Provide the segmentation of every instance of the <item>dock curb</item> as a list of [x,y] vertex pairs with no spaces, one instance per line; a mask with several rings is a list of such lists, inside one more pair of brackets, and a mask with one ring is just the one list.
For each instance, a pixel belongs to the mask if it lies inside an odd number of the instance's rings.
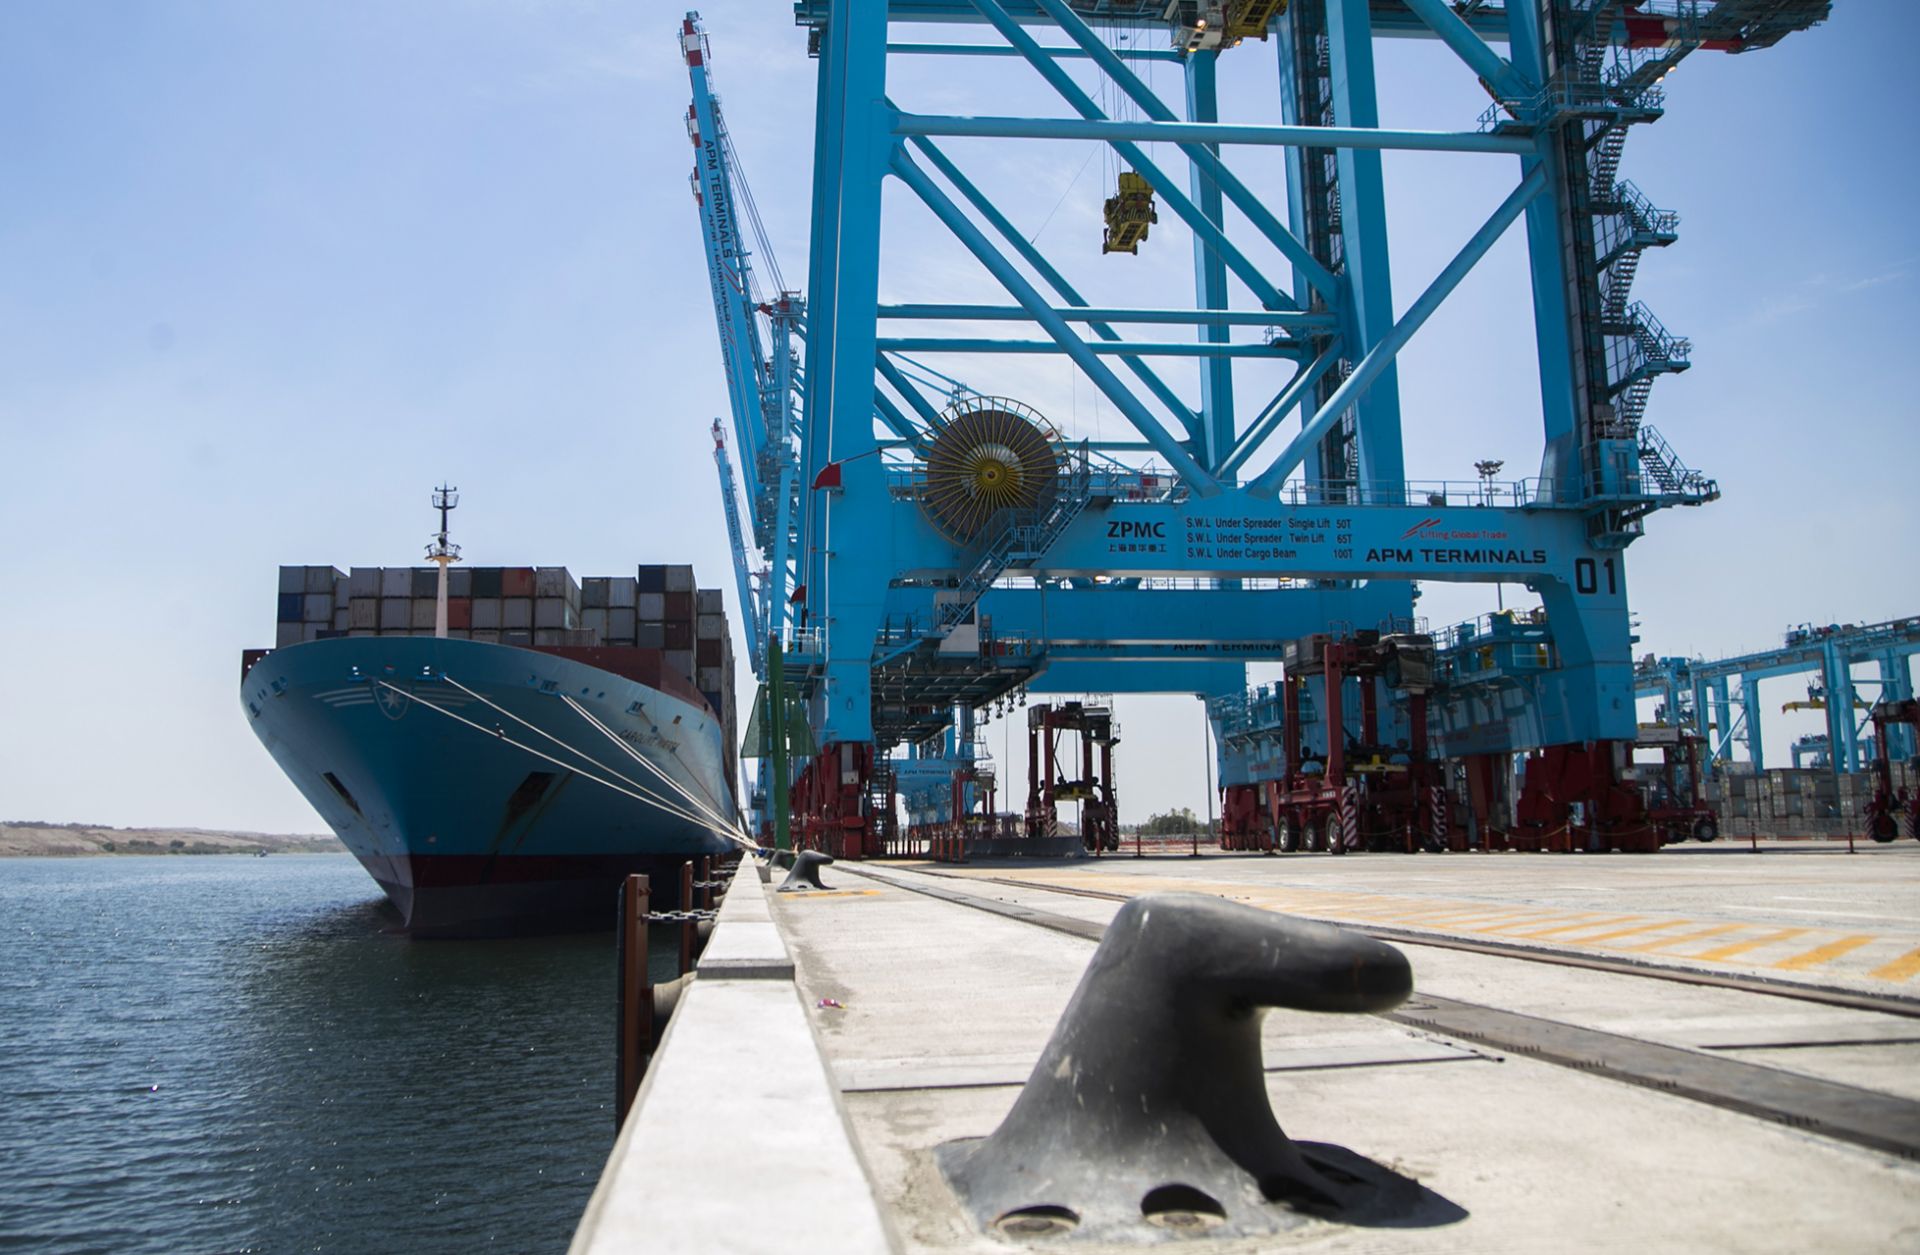
[[671,1020],[569,1247],[570,1255],[608,1255],[615,1251],[779,1253],[820,1250],[862,1255],[898,1249],[850,1131],[819,1042],[794,983],[794,960],[771,914],[766,889],[754,875],[738,875],[717,912],[715,931]]

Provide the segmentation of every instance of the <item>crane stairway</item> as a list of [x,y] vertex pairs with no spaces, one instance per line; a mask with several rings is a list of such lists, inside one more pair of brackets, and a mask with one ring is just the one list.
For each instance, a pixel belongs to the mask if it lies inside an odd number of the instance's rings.
[[1658,375],[1688,370],[1691,340],[1670,334],[1644,303],[1635,301],[1625,307],[1622,319],[1603,321],[1603,329],[1609,340],[1610,373],[1618,412],[1628,431],[1638,429],[1654,379]]
[[1678,213],[1656,209],[1632,182],[1620,181],[1604,196],[1596,199],[1596,209],[1605,215],[1605,226],[1596,230],[1602,251],[1599,263],[1603,281],[1603,317],[1610,322],[1626,321],[1629,293],[1643,253],[1649,247],[1665,247],[1677,241]]
[[1052,501],[1041,512],[1005,511],[987,527],[987,540],[973,551],[955,588],[962,595],[942,603],[938,611],[936,635],[943,636],[968,620],[981,597],[1010,569],[1030,565],[1039,559],[1082,511],[1090,499],[1090,473],[1084,445],[1066,459],[1068,471]]
[[1650,426],[1641,426],[1637,433],[1643,488],[1654,490],[1647,494],[1682,504],[1698,505],[1719,498],[1717,481],[1685,466],[1657,430]]

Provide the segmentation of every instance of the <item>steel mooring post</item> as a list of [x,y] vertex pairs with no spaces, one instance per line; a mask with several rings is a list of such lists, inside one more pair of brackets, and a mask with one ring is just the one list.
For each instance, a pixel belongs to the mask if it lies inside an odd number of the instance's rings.
[[647,1058],[651,1053],[653,1017],[648,956],[648,917],[650,913],[650,877],[637,874],[628,876],[621,889],[618,920],[616,1014],[617,1033],[615,1122],[617,1131],[623,1123],[638,1091]]
[[680,924],[678,967],[677,975],[684,975],[693,968],[695,941],[695,922],[691,914],[695,905],[693,860],[684,859],[681,866],[679,903],[682,916]]
[[701,910],[706,911],[712,910],[714,905],[714,861],[712,856],[701,856],[699,868],[699,879],[701,883],[699,897]]
[[1299,920],[1208,895],[1160,892],[1131,900],[1116,915],[1011,1111],[991,1136],[946,1143],[936,1159],[963,1206],[983,1230],[1019,1238],[1073,1231],[1088,1240],[1140,1242],[1175,1232],[1215,1231],[1219,1237],[1253,1236],[1295,1227],[1314,1217],[1378,1224],[1415,1217],[1438,1199],[1414,1182],[1339,1146],[1294,1142],[1282,1131],[1269,1102],[1260,1042],[1262,1012],[1271,1006],[1318,1012],[1367,1013],[1391,1009],[1411,994],[1413,978],[1406,957],[1390,945],[1328,924]]
[[822,866],[830,865],[835,861],[833,857],[817,851],[802,851],[797,855],[787,876],[776,891],[781,893],[811,890],[823,890],[829,888],[820,881],[819,870]]

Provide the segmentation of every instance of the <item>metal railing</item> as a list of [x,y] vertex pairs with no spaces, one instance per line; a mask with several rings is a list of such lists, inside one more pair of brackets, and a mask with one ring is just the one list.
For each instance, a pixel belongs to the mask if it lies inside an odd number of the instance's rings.
[[1436,648],[1443,653],[1465,648],[1507,643],[1537,643],[1551,640],[1547,617],[1542,608],[1484,613],[1472,619],[1444,627],[1433,633]]
[[794,628],[788,630],[782,652],[788,660],[801,662],[825,660],[826,646],[824,631],[819,628]]
[[1626,206],[1637,225],[1650,234],[1671,234],[1677,230],[1681,216],[1675,211],[1658,209],[1635,184],[1628,180],[1619,180],[1611,187],[1608,198]]
[[1642,425],[1638,433],[1638,446],[1640,459],[1649,477],[1653,478],[1663,494],[1709,501],[1718,497],[1719,492],[1716,481],[1686,466],[1658,431],[1654,427]]
[[[1599,500],[1619,499],[1589,467],[1555,480],[1537,476],[1508,480],[1429,480],[1291,479],[1278,490],[1273,500],[1280,509],[1333,512],[1385,506],[1420,508],[1471,508],[1580,510]],[[1061,517],[1059,511],[1002,518],[990,541],[965,549],[960,562],[968,592],[1018,575],[1021,563],[1039,555],[1072,521],[1077,509]],[[1612,335],[1613,372],[1623,390],[1638,376],[1684,367],[1691,341],[1668,332],[1641,302],[1627,306],[1625,320]],[[1102,499],[1150,504],[1184,500],[1187,489],[1175,477],[1139,472],[1152,482],[1152,492],[1135,496],[1101,491],[1100,484],[1127,482],[1130,474],[1087,470],[1056,505]],[[1656,433],[1641,445],[1644,452],[1672,469],[1680,488],[1642,494],[1647,497],[1711,494],[1713,481],[1680,464]],[[1155,589],[1201,589],[1219,587],[1216,579],[1157,576],[1139,578],[1137,587]],[[1602,437],[1637,440],[1639,426],[1629,422]],[[896,491],[909,491],[906,472],[900,472]],[[1300,519],[1299,526],[1321,526],[1318,520]]]
[[1651,362],[1666,364],[1687,361],[1691,348],[1690,339],[1672,335],[1644,303],[1636,301],[1628,306],[1627,311],[1634,337],[1642,351]]
[[1629,73],[1617,73],[1615,65],[1597,81],[1575,75],[1559,74],[1542,90],[1522,97],[1497,100],[1478,115],[1477,128],[1480,133],[1492,133],[1507,125],[1536,127],[1566,115],[1589,116],[1625,113],[1656,115],[1664,109],[1664,90],[1652,84],[1636,84]]

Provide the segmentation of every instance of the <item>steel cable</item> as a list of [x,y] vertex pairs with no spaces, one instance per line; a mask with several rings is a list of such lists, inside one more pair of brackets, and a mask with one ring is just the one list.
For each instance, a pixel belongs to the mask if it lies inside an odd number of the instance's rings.
[[[714,824],[702,815],[685,809],[604,765],[582,751],[530,724],[525,725],[549,737],[563,748],[630,787],[622,787],[513,738],[500,728],[489,728],[386,681],[378,680],[380,685],[436,712],[572,773],[642,802],[738,844],[741,838],[731,830]],[[509,712],[501,711],[518,722],[526,723]]]

